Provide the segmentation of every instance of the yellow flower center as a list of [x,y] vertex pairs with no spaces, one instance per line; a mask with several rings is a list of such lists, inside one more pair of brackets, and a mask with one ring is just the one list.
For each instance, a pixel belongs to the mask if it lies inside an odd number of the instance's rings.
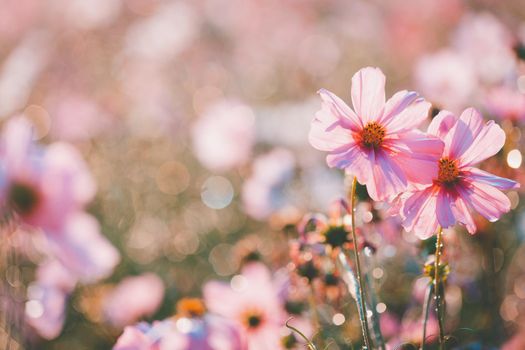
[[376,122],[369,122],[364,128],[361,133],[362,141],[364,146],[369,147],[378,148],[382,143],[385,136],[386,132],[385,128]]
[[459,170],[457,165],[457,161],[445,157],[439,160],[439,165],[438,182],[449,185],[454,183],[458,180],[459,174]]

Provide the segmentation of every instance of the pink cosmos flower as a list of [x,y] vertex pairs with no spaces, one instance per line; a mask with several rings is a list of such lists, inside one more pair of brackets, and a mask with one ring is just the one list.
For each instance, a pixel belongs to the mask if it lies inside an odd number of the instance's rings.
[[318,111],[312,123],[309,138],[310,142],[316,149],[328,152],[327,162],[330,167],[342,168],[356,177],[361,184],[366,184],[369,194],[372,199],[381,201],[396,195],[407,188],[409,183],[428,184],[432,182],[431,174],[437,171],[437,162],[442,150],[442,144],[440,140],[414,129],[427,118],[430,104],[413,92],[401,91],[385,102],[385,77],[380,69],[368,67],[360,70],[352,78],[351,96],[354,110],[333,94],[324,89],[319,91],[322,101],[322,109]]
[[124,278],[116,287],[105,299],[103,303],[103,308],[106,319],[114,326],[121,327],[134,323],[142,317],[146,316],[150,316],[159,308],[164,296],[164,285],[161,279],[157,276],[150,273],[138,276]]
[[4,216],[10,218],[23,227],[29,229],[40,229],[44,232],[52,254],[72,273],[84,282],[91,282],[109,275],[119,260],[118,252],[100,232],[100,227],[95,218],[84,212],[84,208],[93,198],[96,192],[96,184],[79,152],[67,143],[54,143],[44,148],[32,143],[32,129],[30,123],[22,118],[15,118],[7,123],[0,139],[0,208]]
[[248,342],[248,349],[253,350],[280,349],[280,331],[286,321],[286,316],[282,306],[278,288],[273,284],[269,270],[263,265],[259,263],[251,263],[245,267],[240,275],[229,284],[213,281],[206,284],[203,289],[205,301],[210,311],[234,321],[242,331]]
[[484,123],[480,114],[474,108],[467,108],[459,118],[447,111],[441,111],[434,119],[428,128],[428,132],[442,139],[445,145],[442,155],[438,162],[439,170],[432,173],[434,183],[400,196],[401,205],[400,214],[403,220],[403,225],[407,231],[413,231],[421,238],[429,238],[439,227],[448,228],[457,222],[465,226],[471,234],[476,232],[476,226],[470,212],[475,210],[490,221],[496,221],[502,213],[510,211],[510,201],[500,190],[518,188],[519,184],[511,180],[493,175],[489,173],[478,169],[473,166],[497,153],[502,147],[505,141],[505,135],[502,129],[492,121]]

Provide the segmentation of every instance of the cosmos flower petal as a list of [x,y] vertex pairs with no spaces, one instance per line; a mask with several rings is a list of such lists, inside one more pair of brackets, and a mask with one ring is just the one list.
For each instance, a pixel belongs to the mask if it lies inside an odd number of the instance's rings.
[[431,104],[418,96],[416,92],[400,91],[390,98],[386,103],[385,108],[381,122],[387,130],[387,133],[393,133],[412,130],[428,118],[428,116]]
[[474,181],[483,183],[489,185],[493,186],[501,190],[508,190],[520,188],[520,184],[517,182],[506,178],[500,177],[479,169],[472,167],[468,167],[463,169],[464,172],[468,173],[468,177]]
[[401,169],[403,169],[408,180],[414,185],[428,185],[436,178],[438,170],[438,161],[442,154],[444,145],[442,141],[435,137],[418,131],[412,131],[403,134],[402,138],[391,140],[386,140],[384,145],[396,154],[392,159]]
[[467,166],[476,164],[496,154],[504,146],[506,135],[499,125],[497,125],[494,121],[490,121],[480,130],[479,134],[475,134],[475,138],[470,146],[460,157],[462,166]]
[[345,168],[347,173],[357,177],[357,179],[362,185],[368,181],[371,172],[370,153],[364,151],[359,147],[354,145],[344,152],[342,153],[336,153],[327,155],[327,163],[329,167]]
[[420,239],[426,239],[432,236],[436,232],[438,225],[436,214],[437,200],[435,193],[436,189],[432,186],[431,186],[422,191],[415,192],[406,199],[402,207],[403,227],[408,231],[413,231]]
[[474,234],[476,231],[476,226],[474,221],[469,210],[469,206],[465,202],[461,196],[456,196],[454,201],[452,204],[451,209],[457,221],[465,226],[467,230],[470,234]]
[[322,109],[316,113],[315,119],[312,121],[309,136],[309,141],[312,146],[318,150],[331,152],[334,151],[341,150],[355,143],[350,130],[345,128],[341,125],[340,120],[329,111],[323,103]]
[[404,171],[393,161],[392,157],[385,152],[381,151],[375,153],[375,162],[372,169],[373,177],[366,183],[368,192],[372,199],[378,201],[383,201],[391,197],[396,195],[405,189],[407,185],[407,180]]
[[453,226],[456,222],[454,214],[451,208],[451,204],[455,201],[449,191],[443,189],[438,192],[437,198],[437,209],[436,213],[437,217],[439,223],[442,228],[447,228]]
[[450,112],[446,110],[442,110],[433,118],[429,126],[428,125],[427,133],[438,137],[443,140],[447,134],[450,130],[455,124],[457,120],[456,116]]
[[88,283],[104,278],[110,275],[120,260],[120,255],[116,249],[100,232],[100,226],[96,219],[90,215],[83,212],[78,212],[69,216],[62,231],[47,236],[58,259],[76,276],[83,282]]
[[510,210],[510,201],[506,195],[496,188],[484,183],[476,181],[472,181],[468,187],[464,186],[457,186],[457,190],[465,202],[470,204],[474,209],[491,222],[498,220],[500,216]]
[[491,120],[484,126],[482,116],[474,108],[468,108],[462,114],[445,138],[445,156],[455,159],[461,159],[461,165],[468,165],[477,163],[493,155],[499,151],[503,145],[505,139],[505,135],[502,129]]
[[351,108],[341,99],[336,95],[329,91],[325,89],[320,89],[318,92],[322,100],[323,105],[332,115],[338,119],[341,125],[347,129],[355,131],[360,129],[364,126],[361,120]]
[[231,289],[229,285],[221,282],[214,281],[210,281],[204,285],[203,290],[203,294],[207,308],[211,311],[227,318],[234,318],[237,312],[237,308],[233,307],[237,304],[236,301],[237,297],[235,292]]
[[27,169],[25,169],[28,162],[28,158],[32,144],[33,130],[31,123],[23,117],[19,117],[11,119],[7,122],[2,133],[2,137],[0,147],[0,154],[6,167],[8,167],[10,171],[19,175],[28,175],[26,174],[20,174]]
[[385,82],[386,78],[379,68],[366,67],[358,71],[352,78],[351,95],[353,106],[357,114],[362,120],[364,125],[371,121],[376,121],[381,118],[385,102]]

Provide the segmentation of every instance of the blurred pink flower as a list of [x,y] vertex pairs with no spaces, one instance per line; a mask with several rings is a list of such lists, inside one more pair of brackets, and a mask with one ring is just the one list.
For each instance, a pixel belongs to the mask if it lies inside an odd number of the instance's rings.
[[59,143],[53,144],[45,149],[38,147],[32,143],[32,134],[31,125],[25,119],[17,118],[12,120],[6,125],[0,141],[0,158],[3,168],[2,180],[0,184],[0,195],[3,201],[5,211],[10,211],[20,219],[22,223],[41,228],[49,235],[59,234],[68,215],[81,210],[94,196],[96,192],[96,185],[79,153],[70,145]]
[[250,157],[255,135],[254,124],[254,115],[252,110],[247,106],[238,102],[228,101],[222,101],[209,108],[200,119],[196,121],[192,128],[192,134],[193,148],[198,159],[204,166],[213,171],[225,171],[242,164],[246,162]]
[[286,202],[283,188],[288,181],[292,178],[295,165],[295,160],[293,155],[290,151],[281,148],[277,148],[255,159],[253,165],[253,174],[244,182],[242,190],[242,199],[245,212],[252,217],[259,220],[265,219],[276,210],[282,207]]
[[144,323],[126,327],[112,350],[246,350],[246,346],[242,342],[237,328],[229,321],[217,316],[209,315],[204,315],[203,317],[170,319],[162,321],[156,321],[151,325]]
[[123,327],[133,323],[144,317],[151,316],[160,306],[164,296],[164,285],[162,281],[158,276],[151,273],[147,273],[139,276],[129,277],[122,280],[105,298],[103,304],[103,310],[105,317],[111,325],[118,327]]
[[440,106],[454,111],[458,111],[463,108],[474,93],[477,85],[477,77],[471,66],[471,62],[456,52],[448,49],[444,49],[433,54],[420,57],[415,69],[415,79],[418,89],[432,102]]
[[463,17],[454,35],[453,40],[454,48],[463,56],[469,60],[469,65],[475,70],[480,81],[486,84],[492,84],[500,82],[512,75],[516,67],[516,62],[515,55],[512,48],[514,43],[514,39],[508,29],[502,24],[498,18],[487,12],[482,13],[472,13]]
[[52,339],[58,336],[62,329],[65,319],[65,308],[67,299],[77,283],[77,279],[61,264],[55,260],[50,260],[39,266],[37,272],[37,279],[28,286],[28,298],[25,309],[25,317],[28,324],[42,337],[48,339]]
[[46,237],[51,251],[45,252],[54,256],[75,276],[84,282],[91,282],[109,275],[119,260],[119,253],[104,236],[100,235],[100,227],[95,218],[84,212],[84,208],[93,198],[96,192],[96,185],[80,153],[70,145],[65,143],[55,143],[45,147],[40,147],[32,143],[32,126],[24,119],[16,117],[7,123],[0,139],[0,199],[2,214],[23,227],[31,229],[41,229]]
[[385,77],[380,69],[368,67],[360,70],[352,78],[351,96],[355,112],[336,96],[325,89],[318,91],[323,101],[322,108],[313,120],[309,136],[310,142],[317,149],[328,152],[327,162],[330,167],[342,168],[352,175],[356,176],[359,182],[366,185],[371,198],[375,200],[385,200],[405,190],[410,182],[421,184],[429,184],[432,180],[432,175],[437,169],[436,161],[441,153],[442,143],[433,136],[429,136],[414,129],[428,117],[430,104],[413,92],[405,91],[398,92],[385,103]]
[[481,115],[472,107],[464,111],[459,118],[447,111],[442,111],[437,115],[429,126],[428,132],[442,139],[445,144],[444,150],[439,163],[439,171],[432,172],[433,184],[402,195],[400,214],[403,220],[403,225],[407,231],[413,231],[421,238],[427,238],[437,231],[438,226],[448,228],[458,222],[465,226],[470,233],[476,233],[476,226],[470,213],[473,209],[491,221],[496,221],[502,213],[510,211],[510,202],[507,196],[500,191],[519,187],[518,183],[508,179],[499,177],[473,167],[476,164],[496,154],[502,147],[505,141],[505,134],[501,128],[491,120],[484,125]]
[[280,330],[286,320],[286,316],[281,304],[282,300],[278,297],[280,292],[272,282],[270,271],[263,265],[259,263],[252,263],[244,267],[240,275],[229,284],[213,281],[206,284],[203,289],[203,293],[206,304],[210,311],[234,321],[243,332],[248,342],[248,349],[253,350],[280,349]]
[[514,90],[508,87],[500,87],[490,90],[486,95],[485,102],[487,110],[492,114],[503,120],[509,120],[517,122],[525,122],[525,95],[517,90]]

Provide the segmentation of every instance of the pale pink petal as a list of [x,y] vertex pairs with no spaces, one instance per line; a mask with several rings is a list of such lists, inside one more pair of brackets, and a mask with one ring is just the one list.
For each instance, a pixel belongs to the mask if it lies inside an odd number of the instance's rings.
[[333,114],[340,122],[342,126],[348,129],[355,131],[361,129],[363,126],[362,120],[356,114],[345,102],[336,95],[329,91],[325,89],[320,89],[318,92],[322,100],[323,109],[324,107]]
[[471,147],[475,139],[483,127],[483,120],[480,114],[474,108],[468,108],[463,112],[461,116],[447,134],[444,140],[445,142],[445,147],[444,154],[453,159],[458,159]]
[[360,70],[354,75],[352,79],[351,96],[354,109],[365,125],[370,121],[378,120],[382,117],[383,109],[385,105],[385,77],[381,70],[378,68],[367,67]]
[[472,167],[466,167],[461,170],[469,175],[467,177],[473,181],[482,183],[493,186],[501,190],[508,190],[520,188],[520,184],[517,182],[506,178],[500,177],[476,168]]
[[342,126],[340,120],[330,111],[324,106],[321,110],[317,112],[315,118],[312,122],[309,134],[309,143],[315,148],[322,151],[328,151],[330,152],[342,149],[355,144],[354,140],[352,136],[352,131]]
[[106,277],[110,275],[120,259],[120,255],[116,249],[105,237],[100,234],[100,226],[97,220],[93,216],[80,212],[69,216],[63,228],[62,232],[51,234],[47,236],[52,246],[55,255],[64,265],[68,269],[83,282],[92,282]]
[[[40,336],[46,339],[54,339],[61,333],[65,320],[65,316],[67,293],[55,287],[33,283],[30,287],[35,296],[28,295],[29,301],[26,307],[26,321]],[[33,302],[40,306],[41,310],[35,309]]]
[[119,337],[116,344],[114,345],[113,350],[150,350],[153,344],[153,341],[149,337],[136,327],[132,326],[127,326],[124,330],[123,334]]
[[59,188],[69,193],[72,204],[79,206],[84,205],[91,201],[95,195],[97,190],[95,181],[92,176],[85,161],[79,151],[69,144],[63,143],[53,143],[47,149],[44,160],[46,169],[48,169],[44,175],[45,186],[51,186],[55,185]]
[[490,221],[493,222],[499,219],[500,216],[510,210],[510,201],[506,195],[496,188],[490,185],[480,182],[472,181],[467,188],[467,186],[457,186],[457,190],[465,202],[467,203],[480,214]]
[[506,136],[501,127],[491,120],[481,129],[479,133],[475,135],[475,139],[467,150],[461,155],[461,166],[468,166],[476,164],[496,154],[504,145]]
[[29,121],[22,117],[16,117],[7,122],[2,133],[2,137],[0,147],[0,151],[4,164],[9,170],[9,172],[19,175],[25,170],[30,153],[30,149],[32,145],[33,127]]
[[392,156],[383,151],[379,151],[375,153],[375,161],[372,167],[373,176],[366,184],[368,193],[373,200],[382,201],[395,196],[407,188],[407,180],[404,172],[393,160]]
[[437,218],[439,223],[442,228],[447,228],[452,226],[456,223],[455,217],[451,208],[451,205],[454,201],[454,199],[450,192],[445,189],[441,189],[438,193],[437,198],[436,208],[436,212]]
[[429,126],[428,125],[427,133],[438,137],[443,140],[452,127],[455,125],[458,119],[455,115],[448,111],[442,110],[433,118]]
[[431,184],[433,180],[437,178],[438,166],[438,161],[442,155],[444,145],[442,141],[433,136],[417,131],[405,132],[396,139],[385,139],[385,147],[395,153],[392,159],[405,173],[407,180],[413,184],[420,185],[424,185]]
[[465,226],[470,234],[476,233],[476,226],[474,221],[469,210],[469,206],[465,202],[461,196],[456,196],[455,200],[451,208],[457,221]]
[[428,118],[428,116],[431,104],[418,96],[415,92],[402,91],[397,93],[390,99],[386,103],[384,113],[381,122],[381,124],[385,126],[388,134],[410,130],[412,130]]
[[413,231],[420,239],[426,239],[432,236],[437,231],[438,223],[436,215],[437,203],[437,188],[431,186],[423,191],[415,192],[404,201],[401,214],[403,219],[403,226],[408,232]]
[[330,154],[326,157],[328,166],[333,167],[344,168],[349,176],[356,176],[359,183],[364,184],[368,182],[372,173],[371,166],[373,159],[373,152],[368,152],[357,146],[353,146],[343,153],[334,154]]
[[230,319],[234,319],[237,314],[238,309],[236,306],[238,302],[238,294],[233,291],[228,284],[216,281],[212,281],[205,284],[203,288],[203,295],[207,308],[212,312]]
[[159,308],[164,297],[164,283],[157,275],[150,273],[146,273],[142,275],[129,277],[124,278],[112,291],[105,296],[102,303],[103,311],[106,320],[112,325],[118,327],[123,327],[131,324],[146,316],[151,316]]

